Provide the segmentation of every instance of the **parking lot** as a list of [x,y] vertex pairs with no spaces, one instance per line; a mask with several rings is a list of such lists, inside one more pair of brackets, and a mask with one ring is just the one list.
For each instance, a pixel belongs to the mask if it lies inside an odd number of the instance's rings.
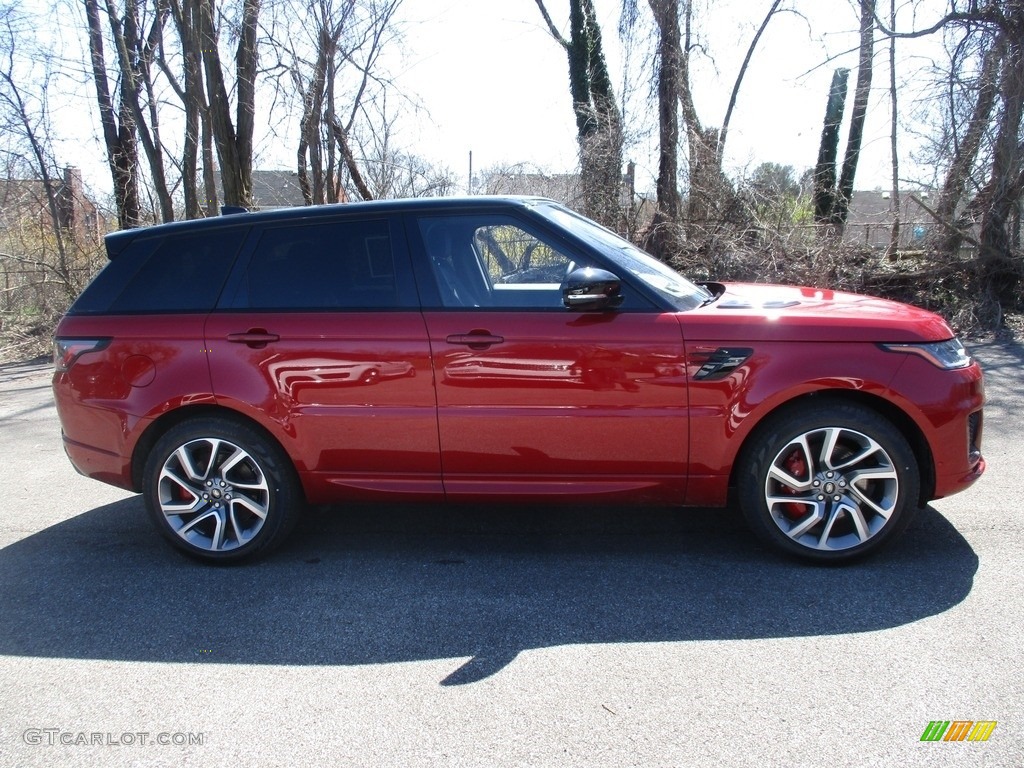
[[[749,766],[1019,766],[1024,764],[1024,525],[1021,502],[1024,347],[1007,342],[971,345],[986,369],[985,477],[964,494],[936,502],[919,514],[902,540],[866,563],[825,569],[784,560],[755,542],[734,511],[368,506],[313,511],[280,552],[252,566],[221,568],[194,564],[169,548],[147,522],[140,498],[79,477],[63,455],[46,364],[0,366],[0,765],[42,765]],[[934,721],[996,721],[988,741],[921,742],[923,731]]]

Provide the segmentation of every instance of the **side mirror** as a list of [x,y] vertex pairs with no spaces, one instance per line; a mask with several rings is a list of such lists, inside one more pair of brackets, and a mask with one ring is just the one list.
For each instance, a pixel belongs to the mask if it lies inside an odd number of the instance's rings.
[[595,311],[615,308],[621,305],[624,299],[621,293],[621,282],[617,276],[605,270],[589,267],[574,270],[566,278],[561,287],[563,303],[567,308],[578,311]]

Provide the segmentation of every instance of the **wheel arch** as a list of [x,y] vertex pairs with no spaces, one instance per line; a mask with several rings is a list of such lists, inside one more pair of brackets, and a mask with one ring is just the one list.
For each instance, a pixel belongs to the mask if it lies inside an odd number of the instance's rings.
[[149,425],[137,441],[132,454],[131,467],[131,478],[134,491],[140,492],[143,486],[143,475],[148,455],[163,435],[173,428],[185,422],[197,419],[215,417],[229,420],[257,431],[266,439],[276,445],[288,459],[294,472],[294,465],[286,448],[274,434],[259,422],[233,409],[211,404],[198,404],[174,409],[160,416]]
[[935,487],[935,466],[931,449],[921,429],[910,416],[896,405],[882,397],[862,391],[838,390],[819,390],[803,394],[777,405],[763,416],[745,438],[733,461],[729,481],[730,497],[734,496],[737,483],[737,474],[744,463],[744,457],[755,445],[765,430],[770,428],[773,421],[786,418],[787,414],[795,412],[812,403],[819,404],[829,402],[852,403],[873,411],[893,424],[907,440],[916,458],[920,474],[920,505],[933,498]]

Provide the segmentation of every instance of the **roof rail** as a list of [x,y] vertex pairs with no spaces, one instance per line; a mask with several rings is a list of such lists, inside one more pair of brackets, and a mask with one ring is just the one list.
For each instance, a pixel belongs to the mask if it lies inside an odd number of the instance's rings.
[[241,206],[225,205],[221,205],[221,215],[225,216],[246,213],[250,211],[246,208]]

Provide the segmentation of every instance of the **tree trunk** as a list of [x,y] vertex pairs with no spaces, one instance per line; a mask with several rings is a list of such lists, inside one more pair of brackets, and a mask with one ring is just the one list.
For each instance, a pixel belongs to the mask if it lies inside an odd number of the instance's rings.
[[937,215],[951,226],[943,228],[935,240],[935,248],[953,257],[958,253],[963,241],[961,230],[972,225],[968,216],[958,215],[958,209],[961,205],[985,135],[989,127],[999,91],[999,73],[1006,50],[1004,35],[1000,35],[991,47],[985,52],[978,78],[978,93],[967,128],[962,139],[956,143],[953,157],[945,176],[935,209]]
[[541,0],[536,1],[551,34],[566,50],[569,67],[570,90],[577,127],[577,137],[580,153],[582,209],[585,214],[608,227],[617,230],[623,228],[621,193],[623,136],[620,113],[604,55],[601,34],[592,0],[570,0],[570,36],[568,40],[561,36]]
[[861,0],[860,48],[857,80],[846,149],[838,187],[838,192],[832,214],[832,222],[840,236],[846,223],[854,188],[854,181],[859,159],[870,93],[873,71],[875,0]]
[[[889,260],[897,260],[900,239],[901,221],[901,212],[898,147],[898,99],[896,75],[896,51],[895,38],[890,38],[889,57],[889,83],[891,118],[890,125],[890,144],[892,175],[892,184],[890,202],[890,209],[892,216],[889,245],[888,244],[886,255]],[[896,0],[890,0],[890,27],[895,27],[896,19]]]
[[[117,51],[121,81],[121,93],[123,101],[131,111],[137,134],[146,154],[156,195],[159,203],[162,221],[174,221],[173,204],[166,179],[163,156],[156,123],[151,128],[142,109],[140,97],[143,88],[152,93],[149,70],[150,62],[138,30],[138,9],[134,0],[126,1],[124,19],[118,18],[116,9],[111,0],[106,0],[105,4],[111,32]],[[163,24],[164,15],[159,13],[153,24]]]
[[198,170],[203,119],[207,111],[202,77],[201,46],[197,33],[199,27],[196,12],[195,0],[169,0],[170,12],[179,35],[182,49],[184,86],[178,86],[165,68],[165,73],[182,101],[185,120],[185,131],[182,154],[182,187],[186,218],[195,219],[204,216],[204,196],[200,194],[199,175]]
[[[1002,108],[993,154],[991,179],[979,197],[984,201],[980,238],[979,267],[995,298],[1004,303],[1019,301],[1019,287],[1022,275],[1021,257],[1011,255],[1009,225],[1023,190],[1022,154],[1021,131],[1024,114],[1024,41],[1020,37],[1008,41],[1000,85]],[[1024,29],[1024,18],[1020,18],[1020,27]],[[1018,16],[1024,17],[1024,10],[1018,10]]]
[[683,207],[678,176],[679,158],[679,110],[681,67],[681,48],[678,3],[673,0],[649,0],[659,30],[658,51],[658,64],[659,167],[656,187],[657,205],[652,223],[644,238],[644,246],[649,252],[667,263],[682,250],[683,242],[681,223]]
[[232,120],[229,96],[218,46],[218,34],[214,19],[213,0],[197,0],[200,12],[200,40],[202,45],[203,63],[210,103],[209,107],[211,131],[220,164],[221,177],[226,205],[252,207],[252,147],[255,107],[255,80],[257,59],[256,40],[256,27],[260,5],[259,0],[243,0],[243,20],[235,57],[237,102],[236,121]]
[[341,151],[353,182],[363,200],[373,200],[374,196],[365,181],[351,150],[346,132],[337,119],[331,127]]
[[90,58],[108,163],[111,173],[117,210],[119,229],[137,228],[141,223],[138,181],[136,174],[138,157],[134,121],[122,99],[120,111],[115,114],[106,68],[103,37],[98,0],[85,0],[85,6],[89,37]]
[[840,136],[839,132],[845,107],[849,69],[840,68],[834,71],[828,97],[817,162],[815,167],[813,200],[815,222],[824,225],[831,224],[836,195],[836,165]]

